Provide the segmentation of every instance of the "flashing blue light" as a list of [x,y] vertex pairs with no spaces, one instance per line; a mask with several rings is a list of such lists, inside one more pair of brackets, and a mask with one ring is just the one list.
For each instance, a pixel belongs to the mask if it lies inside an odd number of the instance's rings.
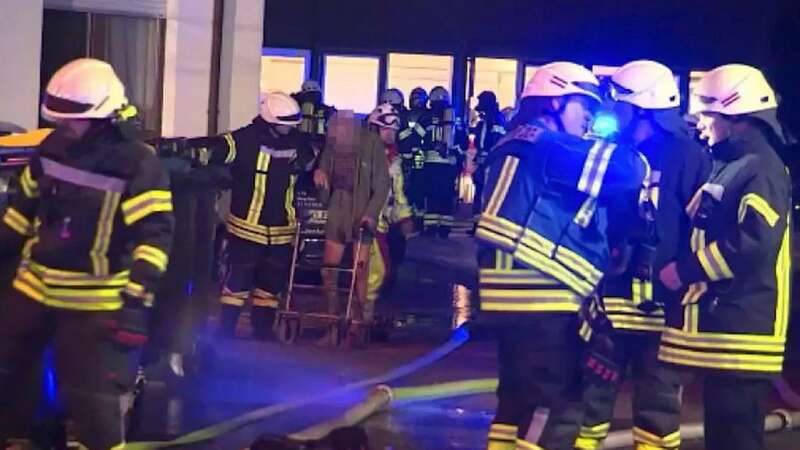
[[607,138],[619,132],[619,124],[616,117],[612,114],[606,112],[602,112],[597,115],[592,125],[592,133],[602,138]]
[[57,388],[55,376],[54,357],[52,348],[50,348],[44,353],[43,376],[43,389],[44,399],[43,399],[48,406],[55,406],[58,402]]

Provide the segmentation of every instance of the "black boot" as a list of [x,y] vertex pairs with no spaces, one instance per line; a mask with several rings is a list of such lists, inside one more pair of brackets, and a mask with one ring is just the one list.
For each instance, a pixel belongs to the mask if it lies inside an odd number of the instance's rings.
[[232,338],[236,336],[236,328],[241,310],[241,308],[233,305],[222,305],[220,315],[220,324],[218,333],[221,337]]
[[273,326],[276,313],[276,309],[267,307],[254,307],[251,312],[251,316],[253,328],[253,337],[258,340],[269,341],[274,340],[275,336],[273,332]]

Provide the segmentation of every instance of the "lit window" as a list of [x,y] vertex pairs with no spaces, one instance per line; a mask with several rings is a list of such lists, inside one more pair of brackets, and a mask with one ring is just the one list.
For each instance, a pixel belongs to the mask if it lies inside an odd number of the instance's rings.
[[524,76],[523,89],[532,78],[534,75],[536,71],[540,66],[538,66],[526,65],[525,68],[524,72]]
[[389,53],[388,61],[387,88],[397,88],[403,93],[407,103],[413,88],[422,87],[429,93],[433,87],[442,86],[451,91],[453,64],[453,56]]
[[357,113],[367,114],[375,108],[377,102],[379,70],[379,57],[338,56],[326,55],[324,65],[324,102],[341,110],[352,110]]
[[308,74],[309,70],[310,52],[306,50],[301,50],[270,48],[266,48],[262,53],[260,87],[262,92],[273,91],[279,91],[290,94],[299,91]]
[[475,98],[483,91],[490,91],[494,92],[497,98],[500,108],[514,107],[517,99],[517,69],[518,61],[511,59],[483,58],[479,57],[475,59],[475,74],[473,82]]

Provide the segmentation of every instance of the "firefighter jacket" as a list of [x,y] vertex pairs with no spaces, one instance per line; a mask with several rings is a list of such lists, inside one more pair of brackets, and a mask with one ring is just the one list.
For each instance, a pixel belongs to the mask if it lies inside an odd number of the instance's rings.
[[167,266],[173,231],[172,203],[168,178],[152,148],[140,142],[123,137],[116,127],[109,126],[90,137],[68,146],[60,131],[54,132],[43,141],[38,153],[24,170],[19,181],[22,195],[17,195],[3,215],[0,237],[5,255],[22,249],[22,258],[13,287],[30,298],[56,308],[93,311],[117,310],[122,306],[121,292],[149,303],[160,278]]
[[431,121],[431,112],[427,109],[412,109],[401,114],[401,129],[398,135],[399,151],[401,156],[406,164],[410,164],[414,169],[421,169],[424,164],[425,156],[423,150],[424,145],[427,134],[427,129]]
[[489,152],[506,133],[505,124],[505,118],[498,110],[492,114],[483,118],[478,123],[471,131],[475,138],[476,155],[475,156],[475,164],[481,166],[484,164]]
[[689,239],[691,232],[691,219],[685,212],[685,207],[698,188],[707,180],[711,167],[710,155],[688,136],[659,133],[638,145],[638,149],[647,159],[651,169],[647,195],[654,217],[653,228],[643,230],[626,240],[611,238],[612,243],[616,248],[627,244],[630,263],[625,271],[619,275],[607,277],[604,281],[602,295],[607,315],[616,330],[661,332],[664,325],[664,307],[677,308],[682,292],[671,291],[662,284],[657,276],[661,268],[689,249]]
[[202,163],[231,165],[232,185],[230,212],[227,221],[227,232],[242,239],[263,245],[282,245],[292,243],[297,225],[294,203],[294,188],[297,176],[313,159],[313,152],[303,135],[294,129],[289,135],[280,135],[260,117],[256,117],[251,124],[220,136],[188,139],[188,147],[207,151],[196,152]]
[[[495,265],[480,264],[479,285],[482,311],[507,313],[556,312],[578,312],[584,299],[594,293],[610,259],[606,232],[610,222],[606,207],[613,199],[632,198],[635,205],[647,169],[646,163],[640,155],[631,149],[600,140],[592,141],[550,131],[539,124],[521,125],[507,135],[492,152],[487,163],[488,170],[483,201],[484,207],[477,224],[476,235],[479,245],[479,261],[486,258]],[[623,223],[627,217],[616,217]]]
[[334,112],[334,108],[324,104],[320,101],[321,97],[317,92],[302,92],[292,95],[300,106],[302,115],[302,121],[298,128],[300,132],[310,135],[323,137],[327,135],[328,128],[328,121]]
[[463,158],[467,149],[467,134],[456,117],[453,108],[447,107],[439,110],[431,110],[430,121],[427,125],[425,138],[423,142],[423,149],[425,153],[425,163],[457,165]]
[[697,368],[751,376],[767,376],[781,373],[782,368],[790,305],[791,261],[790,239],[791,183],[787,169],[762,134],[755,130],[745,136],[727,140],[712,147],[713,165],[710,179],[695,193],[686,210],[692,217],[691,251],[676,260],[681,281],[689,287],[682,300],[683,312],[676,317],[667,316],[667,328],[663,333],[659,357],[662,361]]

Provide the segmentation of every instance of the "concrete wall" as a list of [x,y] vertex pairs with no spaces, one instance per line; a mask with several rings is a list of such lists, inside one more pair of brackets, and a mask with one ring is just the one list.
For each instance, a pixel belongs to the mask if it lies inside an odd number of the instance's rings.
[[208,114],[213,26],[213,0],[169,0],[167,7],[167,18],[165,42],[164,80],[162,123],[162,136],[195,136],[208,134]]
[[3,63],[0,69],[0,122],[12,122],[29,129],[36,128],[38,121],[40,78],[39,72],[41,51],[43,0],[0,0],[2,12],[0,16],[0,59]]
[[219,88],[219,106],[218,127],[220,131],[234,129],[249,123],[258,111],[258,96],[260,88],[261,56],[264,20],[264,0],[226,0],[224,8]]

